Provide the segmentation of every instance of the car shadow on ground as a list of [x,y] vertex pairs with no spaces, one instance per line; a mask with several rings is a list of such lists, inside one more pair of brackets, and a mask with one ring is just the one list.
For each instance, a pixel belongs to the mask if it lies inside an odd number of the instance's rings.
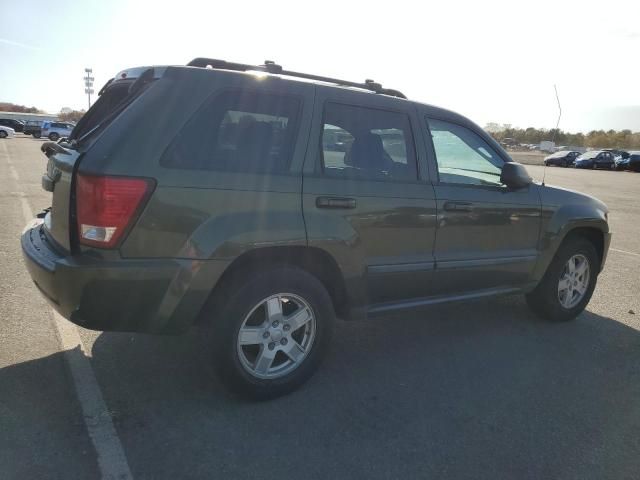
[[[640,470],[640,332],[611,319],[585,311],[575,322],[556,324],[544,322],[531,315],[519,296],[435,308],[363,322],[338,322],[331,351],[317,374],[299,391],[271,402],[253,403],[228,394],[212,374],[209,352],[199,343],[197,330],[181,337],[159,337],[129,334],[102,333],[92,347],[92,362],[134,475],[151,478],[193,477],[264,478],[412,478],[428,476],[454,478],[634,478]],[[53,356],[0,370],[0,386],[30,378],[22,372],[42,368]],[[29,412],[48,400],[37,397],[35,385],[22,386],[9,393],[8,408],[22,409],[22,398],[29,395]]]

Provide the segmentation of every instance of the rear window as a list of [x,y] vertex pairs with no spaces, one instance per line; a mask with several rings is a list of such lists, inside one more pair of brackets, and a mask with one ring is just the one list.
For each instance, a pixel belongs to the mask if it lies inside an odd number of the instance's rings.
[[76,126],[69,126],[74,129],[69,139],[77,140],[90,133],[109,124],[122,109],[135,98],[142,93],[143,88],[131,94],[129,90],[134,81],[133,79],[130,81],[122,81],[111,83],[98,98],[88,111],[80,120]]
[[161,165],[171,168],[257,173],[275,173],[288,171],[294,146],[300,103],[298,99],[287,96],[249,92],[234,92],[219,95],[197,112],[187,123],[167,150],[160,161]]

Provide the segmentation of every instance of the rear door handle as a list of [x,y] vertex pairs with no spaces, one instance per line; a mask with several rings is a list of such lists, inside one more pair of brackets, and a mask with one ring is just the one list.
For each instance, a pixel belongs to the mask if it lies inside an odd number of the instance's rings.
[[325,196],[321,196],[316,198],[316,204],[317,208],[340,209],[352,209],[356,208],[356,200],[353,198],[337,197]]
[[462,202],[448,201],[450,202],[445,202],[443,208],[445,211],[468,212],[472,211],[473,207],[473,204],[469,202]]

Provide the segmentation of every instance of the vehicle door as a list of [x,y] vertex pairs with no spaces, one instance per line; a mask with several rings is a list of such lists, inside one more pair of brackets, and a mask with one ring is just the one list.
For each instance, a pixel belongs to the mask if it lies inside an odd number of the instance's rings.
[[515,190],[503,185],[500,180],[502,165],[511,159],[491,142],[487,135],[470,122],[425,115],[423,119],[428,145],[434,153],[432,166],[438,213],[438,223],[434,253],[436,264],[436,283],[442,292],[465,292],[488,289],[521,287],[529,281],[538,255],[537,247],[541,220],[541,204],[537,184]]
[[395,98],[343,89],[318,87],[313,125],[305,166],[303,205],[309,245],[328,251],[338,261],[346,279],[352,305],[395,301],[427,295],[432,285],[436,203],[432,186],[428,183],[424,145],[416,141],[417,119],[411,104]]

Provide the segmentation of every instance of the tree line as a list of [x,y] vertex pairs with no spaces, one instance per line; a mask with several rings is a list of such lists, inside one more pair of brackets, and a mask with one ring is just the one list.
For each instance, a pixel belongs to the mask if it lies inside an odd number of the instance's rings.
[[8,112],[23,113],[44,113],[43,111],[35,107],[36,106],[28,107],[23,105],[19,105],[7,102],[0,102],[0,111]]
[[[8,102],[0,102],[0,111],[18,113],[40,114],[46,112],[34,106],[29,107]],[[64,121],[76,122],[87,112],[84,110],[74,110],[67,107],[63,107],[57,116],[59,120]]]
[[498,129],[495,124],[489,124],[484,128],[498,141],[502,141],[507,138],[513,139],[518,144],[538,144],[542,141],[554,140],[557,146],[573,146],[578,147],[599,148],[640,149],[640,132],[633,132],[627,129],[618,131],[614,130],[593,130],[585,134],[581,133],[571,133],[558,129],[538,129],[531,127],[524,129],[504,125]]

